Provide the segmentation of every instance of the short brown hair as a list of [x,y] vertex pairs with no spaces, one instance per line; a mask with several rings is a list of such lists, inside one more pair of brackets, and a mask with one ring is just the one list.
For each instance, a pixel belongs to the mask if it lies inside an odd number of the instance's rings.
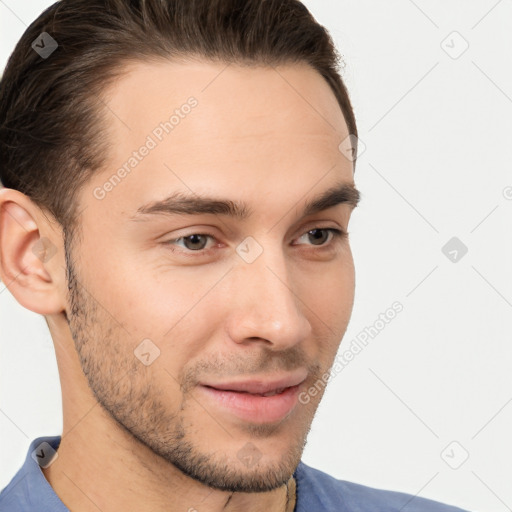
[[[305,6],[297,0],[61,0],[49,7],[28,27],[10,56],[0,84],[0,180],[5,187],[18,190],[30,197],[39,207],[50,212],[69,235],[69,230],[78,228],[76,205],[80,187],[107,161],[108,147],[103,122],[106,109],[100,100],[102,90],[122,73],[123,65],[128,62],[193,57],[228,63],[274,65],[292,63],[307,63],[324,77],[336,96],[350,133],[357,136],[355,117],[348,94],[339,72],[341,58],[327,30],[317,22]],[[59,46],[45,59],[31,45],[46,31]]]

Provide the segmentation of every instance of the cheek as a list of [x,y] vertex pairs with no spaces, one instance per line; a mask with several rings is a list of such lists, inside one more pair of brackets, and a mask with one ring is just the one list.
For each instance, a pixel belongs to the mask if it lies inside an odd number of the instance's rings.
[[337,323],[342,322],[351,314],[355,289],[355,271],[351,253],[344,251],[344,257],[319,267],[313,272],[305,273],[299,270],[295,278],[296,288],[299,292],[299,298],[315,313],[327,323],[328,318],[333,321],[327,325],[335,327]]
[[318,278],[309,283],[303,290],[302,295],[308,308],[304,309],[312,325],[317,339],[322,339],[321,350],[325,362],[331,362],[334,357],[348,326],[353,308],[355,288],[355,276],[352,258],[347,258],[331,267],[324,274],[320,272]]
[[155,273],[151,265],[136,256],[132,258],[121,252],[109,252],[107,243],[97,242],[98,249],[83,257],[87,264],[84,269],[88,274],[85,278],[85,287],[92,297],[111,315],[112,319],[123,326],[135,339],[154,336],[157,340],[163,338],[187,313],[193,306],[195,297],[194,288],[180,277],[180,269],[174,269]]
[[333,281],[332,286],[336,297],[332,297],[338,300],[344,315],[348,314],[350,316],[353,304],[355,289],[355,268],[351,250],[348,244],[343,249],[343,255],[340,261],[339,267],[333,272]]

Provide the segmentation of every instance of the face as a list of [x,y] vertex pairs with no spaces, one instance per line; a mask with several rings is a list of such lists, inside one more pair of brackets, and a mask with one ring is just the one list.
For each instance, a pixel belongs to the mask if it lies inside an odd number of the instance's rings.
[[[96,174],[80,193],[81,237],[67,252],[70,294],[69,325],[84,372],[99,403],[122,427],[154,452],[192,478],[219,489],[244,492],[272,490],[286,482],[298,464],[336,352],[351,316],[354,293],[354,267],[348,239],[337,232],[346,232],[353,207],[349,194],[338,194],[320,205],[314,200],[339,187],[353,185],[353,165],[337,148],[349,133],[336,99],[320,75],[305,65],[247,68],[202,62],[132,64],[127,73],[105,92],[106,118],[111,148],[108,167]],[[285,387],[284,391],[269,397],[263,393]],[[299,401],[314,385],[318,391]]]

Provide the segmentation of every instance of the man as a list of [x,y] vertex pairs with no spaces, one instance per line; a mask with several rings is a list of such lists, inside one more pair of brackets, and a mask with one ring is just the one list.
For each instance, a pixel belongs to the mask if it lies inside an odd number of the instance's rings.
[[460,509],[402,493],[380,490],[336,479],[301,462],[306,439],[336,353],[350,319],[354,295],[354,268],[347,232],[349,219],[360,198],[354,180],[357,129],[348,94],[337,72],[337,56],[330,36],[296,0],[61,0],[45,11],[25,32],[8,63],[2,82],[0,104],[0,177],[5,188],[0,191],[0,276],[20,305],[45,317],[54,341],[63,395],[63,435],[34,439],[23,466],[0,495],[0,511],[202,511],[455,511]]

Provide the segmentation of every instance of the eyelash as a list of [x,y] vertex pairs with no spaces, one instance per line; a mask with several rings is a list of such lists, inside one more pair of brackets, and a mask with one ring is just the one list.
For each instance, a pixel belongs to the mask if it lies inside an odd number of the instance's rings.
[[[164,242],[164,245],[168,245],[171,251],[181,254],[188,257],[194,257],[206,255],[213,248],[194,251],[187,249],[183,250],[181,249],[177,250],[172,246],[174,242],[177,242],[193,235],[207,236],[211,238],[215,239],[215,236],[208,233],[191,233],[181,237]],[[330,241],[325,244],[318,246],[314,246],[312,247],[325,248],[329,248],[335,241],[348,238],[348,232],[335,228],[329,228],[316,227],[307,230],[300,238],[312,231],[318,230],[331,232],[333,236]]]

